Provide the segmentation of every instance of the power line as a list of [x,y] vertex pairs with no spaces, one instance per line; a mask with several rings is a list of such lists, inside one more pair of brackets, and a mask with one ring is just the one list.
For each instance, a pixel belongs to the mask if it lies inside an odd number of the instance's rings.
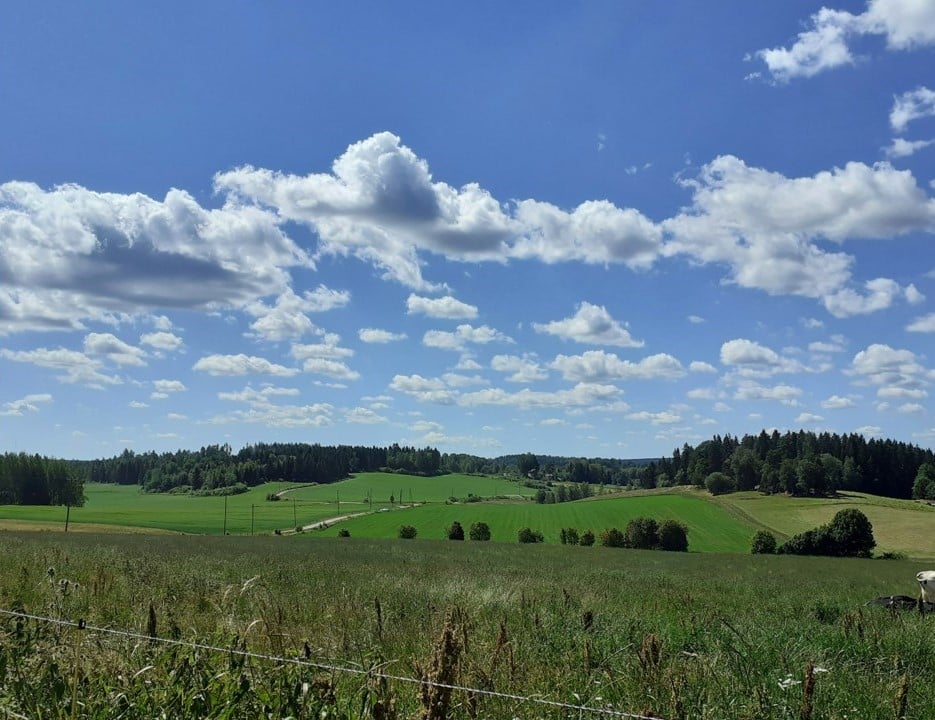
[[0,609],[1,615],[112,635],[198,650],[235,655],[249,659],[290,664],[318,670],[358,675],[418,685],[424,684],[447,689],[491,697],[541,705],[586,713],[591,713],[632,720],[660,720],[659,716],[649,716],[606,708],[571,704],[539,697],[527,696],[484,689],[436,682],[352,667],[322,663],[300,658],[288,658],[234,648],[229,648],[177,639],[156,637],[132,631],[88,625],[84,620],[73,621],[50,618],[23,612]]

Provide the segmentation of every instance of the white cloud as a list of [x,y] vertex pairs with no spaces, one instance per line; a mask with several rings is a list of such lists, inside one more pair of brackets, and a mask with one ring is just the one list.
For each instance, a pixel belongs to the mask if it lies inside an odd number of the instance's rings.
[[241,353],[234,355],[213,354],[199,359],[192,368],[196,371],[205,372],[214,376],[235,376],[251,374],[266,374],[285,377],[292,376],[298,373],[298,369],[285,367],[260,357],[246,355]]
[[681,422],[682,419],[680,415],[668,411],[654,412],[642,411],[629,414],[626,417],[631,420],[647,421],[654,425],[666,425]]
[[153,381],[153,386],[157,392],[164,393],[183,392],[187,390],[186,386],[181,381],[177,380],[158,379]]
[[458,388],[479,385],[485,385],[489,384],[488,380],[478,375],[469,376],[450,372],[443,375],[442,379],[449,387]]
[[923,316],[917,318],[906,327],[906,331],[928,333],[935,332],[935,313],[930,313],[930,314]]
[[500,342],[510,343],[514,341],[500,332],[485,325],[476,327],[466,324],[461,324],[453,332],[434,330],[427,331],[423,337],[423,344],[427,347],[431,347],[448,350],[460,351],[464,350],[467,344],[487,344],[495,341]]
[[685,375],[685,370],[679,361],[671,355],[663,353],[653,355],[636,362],[622,360],[615,354],[599,350],[589,351],[577,356],[558,355],[549,367],[561,372],[565,380],[580,382],[598,382],[612,380],[630,380],[675,379]]
[[901,399],[920,399],[928,397],[928,393],[924,388],[918,387],[885,386],[878,389],[877,396],[882,398]]
[[270,403],[272,397],[293,396],[298,396],[300,393],[298,389],[280,387],[268,385],[256,390],[248,385],[243,390],[235,392],[218,392],[218,398],[222,400],[245,403],[253,405],[264,405]]
[[90,333],[84,339],[84,352],[89,355],[100,355],[105,357],[113,363],[120,365],[145,366],[146,353],[141,349],[128,344],[109,333]]
[[[890,114],[890,123],[894,132],[903,132],[911,121],[921,118],[935,116],[935,91],[921,85],[914,90],[905,92],[895,98],[893,107]],[[926,145],[932,142],[927,140]]]
[[406,333],[394,333],[383,329],[369,328],[363,328],[358,331],[358,338],[363,342],[371,344],[385,344],[403,340],[407,338]]
[[292,344],[289,354],[297,360],[305,360],[311,358],[321,358],[334,359],[350,357],[354,356],[354,351],[340,346],[340,336],[333,333],[326,333],[323,337],[323,342],[315,344]]
[[183,344],[182,338],[170,332],[162,331],[152,332],[141,335],[140,340],[141,344],[147,345],[156,349],[168,352],[174,351],[180,348]]
[[20,399],[4,403],[3,408],[0,412],[0,416],[21,416],[28,412],[38,412],[40,405],[51,403],[53,400],[53,395],[46,393],[39,393],[37,394],[29,394]]
[[905,392],[916,393],[923,391],[928,384],[931,373],[922,366],[917,357],[912,351],[904,349],[896,349],[884,344],[872,344],[854,356],[849,374],[857,376],[870,384],[878,386],[878,397],[910,397]]
[[845,351],[846,339],[841,335],[834,335],[827,341],[815,341],[808,344],[808,351],[816,353],[839,353]]
[[904,403],[897,408],[897,412],[904,414],[916,414],[923,413],[925,410],[924,406],[918,403]]
[[841,409],[855,407],[856,404],[853,399],[836,395],[832,395],[820,403],[822,408],[827,409]]
[[625,326],[614,320],[604,306],[598,306],[583,301],[578,307],[574,316],[558,321],[553,321],[545,324],[533,323],[533,327],[537,332],[550,334],[565,339],[587,344],[626,347],[642,347],[645,343],[632,338]]
[[305,373],[319,374],[341,380],[357,380],[361,376],[358,372],[351,369],[344,363],[339,361],[318,357],[312,357],[305,360],[302,368]]
[[426,378],[417,374],[407,376],[396,374],[389,385],[390,389],[410,396],[422,402],[446,405],[454,403],[457,397],[457,393],[451,390],[443,380],[436,378]]
[[811,28],[799,33],[792,47],[760,50],[755,55],[765,62],[774,79],[784,83],[795,77],[810,77],[829,69],[854,64],[856,60],[848,44],[852,39],[867,35],[884,36],[889,50],[909,50],[935,43],[935,6],[924,0],[869,0],[866,11],[858,15],[845,11],[822,8],[811,16]]
[[380,415],[368,408],[360,407],[356,407],[346,411],[344,417],[347,422],[354,424],[380,424],[388,422],[387,418]]
[[832,313],[841,316],[881,309],[900,296],[903,290],[893,281],[880,277],[855,290],[851,283],[852,255],[824,250],[814,242],[819,239],[841,242],[860,238],[893,238],[906,232],[935,230],[935,201],[926,195],[909,171],[897,170],[885,162],[870,166],[855,162],[810,177],[792,178],[747,165],[734,156],[722,156],[703,167],[697,179],[681,181],[694,192],[691,206],[663,223],[670,238],[663,251],[669,255],[685,254],[702,263],[720,263],[731,267],[731,281],[742,287],[760,289],[775,295],[788,294],[821,299]]
[[506,373],[513,373],[506,379],[512,382],[523,383],[529,383],[543,380],[548,377],[548,372],[540,366],[538,362],[528,355],[521,357],[513,355],[496,355],[491,360],[491,368],[496,371]]
[[322,312],[347,305],[350,301],[350,294],[346,291],[337,291],[320,284],[315,290],[304,292],[301,297],[290,288],[286,288],[277,298],[272,308],[259,300],[245,306],[245,311],[257,318],[250,326],[254,336],[271,341],[297,338],[316,331],[315,326],[305,313],[312,312]]
[[459,404],[469,407],[487,405],[516,407],[521,409],[538,408],[582,408],[599,409],[619,396],[621,390],[611,385],[588,383],[579,383],[570,389],[549,392],[524,389],[513,394],[499,388],[493,388],[463,395],[459,398]]
[[717,369],[712,365],[706,362],[700,361],[692,361],[689,366],[689,370],[692,372],[701,373],[716,373]]
[[67,384],[79,384],[100,390],[107,385],[117,385],[123,382],[119,377],[106,375],[99,371],[101,365],[100,361],[89,357],[83,353],[62,348],[54,349],[39,348],[34,350],[26,351],[13,351],[6,349],[0,349],[0,357],[15,362],[23,362],[46,368],[64,371],[65,375],[60,375],[55,379]]
[[439,298],[429,298],[410,294],[407,300],[407,314],[422,314],[433,318],[456,319],[475,319],[479,313],[477,307],[462,302],[450,296]]
[[803,366],[797,361],[782,357],[773,350],[750,340],[744,339],[735,339],[723,343],[720,352],[720,357],[722,364],[739,368],[738,372],[742,375],[752,377],[765,377],[782,373],[795,373],[803,371]]
[[796,417],[794,421],[795,423],[806,424],[810,424],[823,421],[824,417],[813,413],[806,412],[802,412]]
[[147,403],[133,400],[128,403],[128,407],[135,409],[139,409],[148,408],[149,406]]
[[878,426],[870,425],[865,425],[854,429],[856,433],[871,437],[878,436],[882,435],[882,428]]
[[0,247],[2,286],[0,293],[0,334],[30,329],[82,329],[86,321],[112,321],[123,315],[147,315],[153,308],[182,308],[201,310],[238,306],[289,285],[288,267],[310,265],[309,257],[279,229],[276,215],[256,208],[226,203],[222,209],[203,209],[190,194],[173,188],[161,202],[137,193],[126,195],[96,192],[76,185],[62,185],[47,191],[27,181],[0,184]]
[[935,144],[935,140],[918,140],[912,141],[901,138],[894,138],[889,146],[885,147],[884,151],[887,156],[891,158],[899,158],[910,157],[920,150]]
[[688,318],[689,322],[693,324],[701,324],[705,322],[705,320],[703,317],[696,315],[689,315]]
[[926,300],[926,296],[917,289],[914,284],[910,284],[905,289],[905,296],[908,303],[915,305],[920,304]]
[[794,407],[799,404],[798,398],[802,395],[802,390],[796,387],[782,384],[771,387],[764,386],[749,380],[739,382],[734,394],[734,398],[740,400],[771,400],[779,402],[785,405]]
[[687,392],[687,397],[694,400],[714,400],[716,397],[716,391],[712,388],[695,388]]

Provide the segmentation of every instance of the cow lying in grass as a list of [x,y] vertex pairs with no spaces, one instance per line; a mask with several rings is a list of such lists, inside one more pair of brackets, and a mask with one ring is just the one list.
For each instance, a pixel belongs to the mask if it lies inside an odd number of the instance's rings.
[[918,597],[913,597],[906,595],[894,595],[878,597],[868,602],[867,605],[879,605],[894,610],[918,609],[922,614],[935,611],[935,570],[919,572],[916,577],[920,590]]

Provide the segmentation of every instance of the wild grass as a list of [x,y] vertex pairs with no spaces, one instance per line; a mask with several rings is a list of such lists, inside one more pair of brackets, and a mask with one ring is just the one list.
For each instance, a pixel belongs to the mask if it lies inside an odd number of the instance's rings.
[[[381,678],[377,672],[413,678],[448,678],[463,686],[669,718],[927,718],[935,700],[931,619],[864,606],[866,600],[881,594],[912,592],[917,563],[906,561],[850,560],[730,554],[689,554],[510,544],[278,538],[28,534],[0,532],[0,607],[164,637],[175,637],[231,649],[219,652],[0,617],[0,705],[9,717],[338,718],[443,717],[466,718],[599,716],[454,689],[447,698],[428,686]],[[243,656],[244,650],[373,672],[359,675]]]

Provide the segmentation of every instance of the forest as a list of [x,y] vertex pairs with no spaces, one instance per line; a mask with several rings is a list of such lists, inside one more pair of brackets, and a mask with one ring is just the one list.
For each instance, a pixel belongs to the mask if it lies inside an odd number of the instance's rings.
[[84,503],[83,482],[82,475],[64,461],[35,455],[5,453],[0,456],[0,505],[59,505],[80,506]]

